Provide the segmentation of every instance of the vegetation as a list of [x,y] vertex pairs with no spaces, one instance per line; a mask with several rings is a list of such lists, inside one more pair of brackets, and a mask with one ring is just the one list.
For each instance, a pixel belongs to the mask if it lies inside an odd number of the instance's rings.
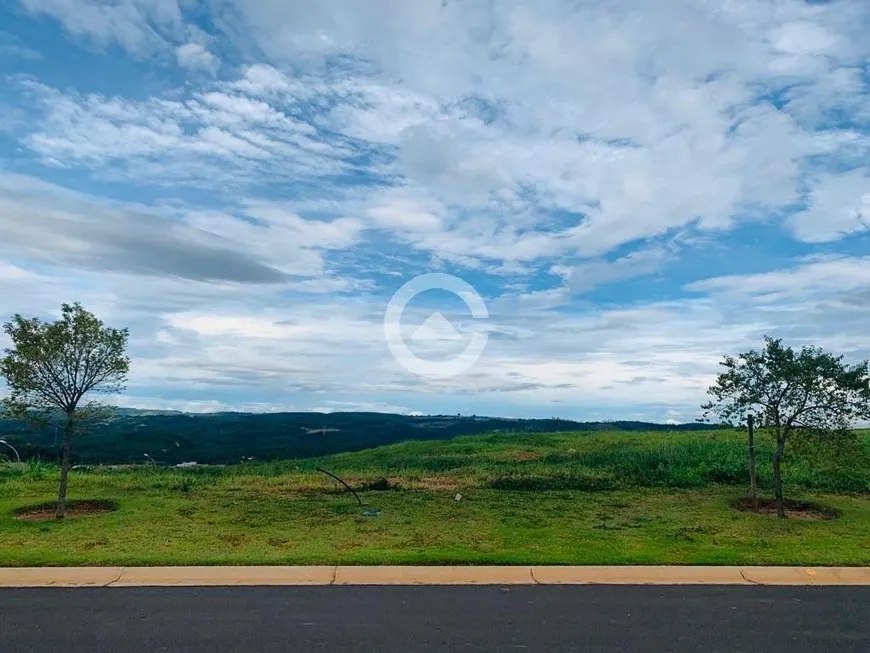
[[61,520],[65,515],[69,468],[71,463],[72,437],[86,421],[102,413],[98,403],[85,400],[89,395],[97,393],[116,393],[122,390],[129,367],[129,359],[124,355],[128,338],[128,331],[109,328],[80,305],[63,304],[61,320],[45,323],[36,318],[28,319],[16,314],[3,328],[13,343],[0,360],[0,376],[5,377],[10,394],[4,401],[6,412],[13,416],[46,419],[59,414],[63,427],[63,436],[60,475],[56,512],[56,517]]
[[[261,461],[322,456],[344,451],[356,451],[408,440],[433,440],[498,431],[528,432],[624,430],[631,431],[710,429],[708,425],[690,424],[677,426],[648,424],[637,422],[581,423],[557,419],[526,420],[467,416],[432,416],[420,417],[378,413],[288,413],[266,414],[223,413],[197,415],[173,412],[157,412],[116,409],[111,418],[89,426],[87,437],[78,439],[73,454],[74,463],[143,463],[149,458],[163,464],[176,464],[188,461],[216,464],[229,464],[251,459]],[[52,461],[57,459],[56,433],[52,427],[32,429],[21,420],[0,420],[0,437],[6,437],[21,453],[22,457]]]
[[[748,478],[745,439],[738,430],[697,432],[494,433],[439,441],[413,441],[357,452],[304,460],[174,469],[152,465],[83,467],[71,470],[73,498],[117,502],[116,512],[55,523],[16,520],[14,511],[47,501],[57,466],[33,461],[24,466],[0,465],[0,565],[119,564],[500,564],[870,564],[870,432],[860,432],[853,441],[806,441],[790,448],[782,466],[782,481],[790,496],[830,507],[839,517],[830,520],[778,519],[733,509]],[[772,485],[776,435],[763,429],[757,433],[759,480],[764,489]],[[341,485],[316,469],[334,472],[358,491],[367,505],[362,508]]]
[[722,364],[726,369],[709,391],[714,399],[703,408],[725,421],[746,424],[750,415],[758,414],[775,439],[776,447],[772,462],[774,490],[778,517],[785,518],[781,466],[787,442],[792,435],[842,440],[854,437],[850,427],[856,420],[870,420],[870,373],[867,360],[855,365],[844,364],[842,356],[838,357],[814,347],[805,347],[799,352],[784,346],[780,340],[765,338],[766,347],[761,351],[752,350],[735,357],[727,356]]
[[[750,459],[740,430],[699,425],[659,426],[630,422],[580,424],[563,420],[522,420],[452,416],[422,417],[360,413],[251,415],[228,413],[196,416],[167,412],[119,411],[106,414],[88,395],[122,390],[129,366],[126,331],[109,328],[77,304],[63,306],[61,319],[49,324],[17,315],[4,327],[13,344],[0,361],[10,392],[0,416],[0,434],[20,449],[26,464],[0,464],[0,565],[314,564],[455,563],[545,564],[870,564],[870,432],[849,431],[851,421],[870,418],[870,378],[867,361],[853,367],[815,347],[796,352],[769,338],[764,349],[726,358],[705,410],[726,424],[749,425]],[[780,521],[743,508],[758,507],[755,478],[761,487],[773,487],[778,516],[790,511],[799,519]],[[748,502],[739,489],[752,476],[753,496]],[[69,502],[70,520],[45,520],[50,511],[62,518]],[[48,503],[56,475],[60,475],[56,502]],[[89,418],[88,437],[71,442]],[[68,480],[74,480],[73,495],[67,503]],[[784,489],[800,500],[784,502]]]

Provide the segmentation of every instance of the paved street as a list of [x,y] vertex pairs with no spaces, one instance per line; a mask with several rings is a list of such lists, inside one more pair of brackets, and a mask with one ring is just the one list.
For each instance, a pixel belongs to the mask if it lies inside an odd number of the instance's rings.
[[706,653],[748,651],[799,653],[813,651],[862,652],[870,651],[870,587],[803,587],[580,586],[450,587],[311,587],[68,589],[0,589],[0,651],[12,653],[64,651],[68,653],[186,651],[217,653],[259,651],[534,651],[702,651]]

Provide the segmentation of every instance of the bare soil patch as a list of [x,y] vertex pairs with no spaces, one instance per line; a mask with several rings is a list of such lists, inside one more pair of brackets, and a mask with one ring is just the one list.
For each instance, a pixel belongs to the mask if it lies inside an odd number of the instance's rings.
[[[814,521],[821,521],[834,519],[840,516],[840,512],[833,508],[813,503],[790,500],[784,500],[785,515],[790,518]],[[759,507],[756,514],[776,516],[777,512],[775,499],[759,499]],[[747,498],[739,500],[732,505],[735,509],[745,512],[754,512],[751,499]]]
[[[67,502],[66,513],[66,519],[72,519],[110,513],[118,509],[116,502],[105,500],[74,500]],[[14,511],[15,518],[24,521],[47,521],[54,520],[57,506],[56,502],[51,502],[34,506],[27,506]]]
[[424,477],[413,483],[414,488],[421,488],[429,490],[443,490],[452,491],[458,489],[461,485],[457,479],[449,477]]
[[526,462],[543,459],[543,454],[539,452],[526,450],[520,451],[512,451],[501,453],[498,455],[492,457],[498,461],[513,462]]

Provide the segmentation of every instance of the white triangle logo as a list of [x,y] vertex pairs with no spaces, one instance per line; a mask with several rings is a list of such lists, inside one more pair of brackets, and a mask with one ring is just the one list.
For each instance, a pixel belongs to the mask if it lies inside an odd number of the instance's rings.
[[450,322],[439,312],[434,312],[413,334],[410,340],[419,341],[448,340],[463,340],[462,336]]

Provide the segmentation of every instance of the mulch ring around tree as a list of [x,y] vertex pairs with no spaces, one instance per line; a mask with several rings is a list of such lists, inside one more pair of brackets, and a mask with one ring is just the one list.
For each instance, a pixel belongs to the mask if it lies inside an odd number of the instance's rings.
[[[118,506],[115,502],[106,500],[72,500],[67,502],[65,519],[72,519],[109,513],[117,510]],[[57,502],[51,502],[32,506],[25,506],[14,511],[15,518],[22,521],[49,521],[55,519]]]
[[[839,517],[841,513],[837,509],[822,505],[808,502],[789,500],[784,500],[784,505],[786,517],[790,518],[814,521],[830,520]],[[776,517],[777,512],[775,499],[760,498],[757,514]],[[745,498],[737,501],[732,504],[735,509],[745,512],[754,512],[751,498]]]

